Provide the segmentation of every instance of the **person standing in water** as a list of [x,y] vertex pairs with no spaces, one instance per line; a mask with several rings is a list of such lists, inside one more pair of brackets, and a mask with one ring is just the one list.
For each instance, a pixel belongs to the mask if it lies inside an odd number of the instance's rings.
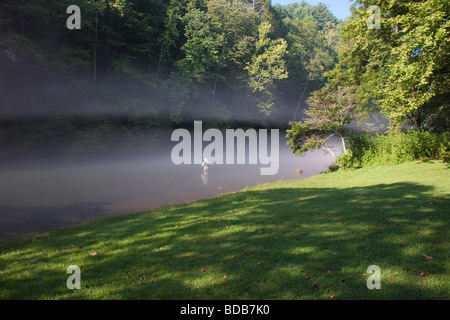
[[209,162],[207,158],[205,158],[202,163],[202,169],[203,167],[201,178],[202,176],[203,184],[206,185],[208,184],[209,172]]

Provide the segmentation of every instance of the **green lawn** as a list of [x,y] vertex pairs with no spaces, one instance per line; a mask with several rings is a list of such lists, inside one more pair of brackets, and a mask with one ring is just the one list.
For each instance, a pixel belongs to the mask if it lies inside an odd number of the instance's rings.
[[[0,299],[331,299],[408,299],[450,299],[449,258],[450,251],[448,226],[450,209],[449,192],[450,188],[448,164],[440,162],[413,162],[394,166],[377,167],[323,174],[303,180],[286,181],[261,185],[208,200],[157,209],[142,213],[96,220],[74,227],[64,228],[0,246]],[[68,265],[78,265],[81,269],[81,290],[69,290],[66,286]],[[381,290],[368,290],[366,270],[371,264],[381,267]]]

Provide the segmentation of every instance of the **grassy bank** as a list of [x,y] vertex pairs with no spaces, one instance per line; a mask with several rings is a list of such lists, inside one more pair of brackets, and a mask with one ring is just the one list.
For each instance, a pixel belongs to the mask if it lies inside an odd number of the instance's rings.
[[[148,212],[96,220],[79,226],[61,229],[0,246],[0,299],[331,299],[449,299],[449,236],[448,225],[450,178],[447,164],[440,162],[410,162],[395,166],[384,166],[324,174],[306,179],[260,185],[213,199],[157,209]],[[381,267],[381,290],[370,290],[365,286],[368,277],[365,273],[370,264]],[[81,290],[69,290],[66,286],[68,265],[78,265],[81,270]]]

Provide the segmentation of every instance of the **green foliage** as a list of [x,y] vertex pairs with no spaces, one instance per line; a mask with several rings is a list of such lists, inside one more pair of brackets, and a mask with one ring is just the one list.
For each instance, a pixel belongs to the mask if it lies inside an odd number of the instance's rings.
[[321,147],[325,142],[326,138],[324,133],[318,129],[316,129],[313,123],[309,121],[303,122],[290,122],[291,128],[287,130],[288,145],[289,145],[291,150],[295,155],[302,156],[309,150],[315,150]]
[[443,159],[450,154],[450,134],[446,133],[439,134],[416,130],[412,130],[405,132],[391,132],[387,134],[382,134],[372,135],[368,134],[364,135],[354,135],[348,138],[349,150],[338,158],[337,163],[342,169],[356,168],[374,165],[383,165],[396,164],[409,161],[419,160]]
[[[303,22],[297,19],[285,19],[284,22],[286,33],[286,40],[288,43],[288,52],[287,59],[288,70],[292,70],[289,74],[296,76],[295,81],[310,79],[322,80],[325,72],[331,70],[334,66],[337,59],[337,54],[331,46],[332,40],[328,41],[323,32],[319,31],[314,23],[310,22]],[[329,32],[336,29],[330,26]]]
[[256,54],[246,68],[250,76],[249,85],[253,93],[259,93],[259,96],[256,97],[257,101],[257,106],[263,113],[270,114],[272,110],[273,102],[272,103],[273,98],[274,80],[286,79],[288,75],[285,65],[284,57],[287,52],[287,42],[283,39],[271,40],[269,37],[272,27],[270,23],[263,21],[259,27],[259,35],[258,40],[256,43]]
[[289,73],[289,79],[282,80],[277,84],[277,88],[283,96],[286,101],[296,106],[295,112],[290,113],[294,116],[289,119],[297,120],[297,113],[305,103],[308,97],[312,91],[319,89],[323,86],[326,72],[334,68],[337,61],[337,48],[339,36],[339,26],[329,21],[326,25],[326,29],[320,30],[317,26],[317,22],[309,19],[301,19],[297,16],[280,13],[280,17],[286,17],[282,20],[284,36],[288,44],[288,52],[286,58],[286,66]]
[[225,40],[223,35],[212,32],[212,26],[209,17],[205,12],[191,6],[183,19],[185,26],[185,36],[187,40],[181,49],[185,54],[184,58],[178,62],[179,69],[186,79],[191,79],[201,83],[210,82],[214,75],[214,71],[223,64],[221,50]]
[[334,90],[328,87],[322,89],[314,92],[308,102],[311,107],[306,111],[307,119],[299,122],[290,122],[291,128],[287,130],[288,144],[292,152],[297,155],[302,156],[309,150],[323,148],[327,154],[329,151],[335,159],[336,156],[332,149],[327,145],[327,140],[337,134],[341,139],[344,153],[346,149],[344,137],[346,130],[343,128],[348,125],[356,116],[353,109],[355,98],[353,94],[347,88]]
[[[309,89],[320,87],[324,78],[324,72],[332,68],[336,57],[334,50],[337,29],[333,19],[323,5],[312,6],[309,20],[298,15],[287,15],[272,6],[270,0],[240,1],[217,0],[213,1],[195,0],[79,0],[74,3],[69,0],[53,1],[0,0],[9,6],[2,6],[0,26],[0,92],[5,99],[5,114],[14,114],[20,108],[26,117],[35,111],[47,116],[71,114],[74,105],[81,115],[89,107],[97,112],[125,114],[138,117],[152,107],[157,114],[162,108],[173,123],[180,123],[194,109],[197,103],[208,103],[208,114],[218,115],[218,121],[232,117],[250,119],[262,122],[277,119],[279,114],[294,114],[286,109],[295,107],[291,100],[297,100],[305,81],[317,81]],[[148,106],[138,102],[135,109],[124,100],[130,97],[129,86],[139,86],[152,93]],[[82,9],[81,30],[67,30],[67,6],[77,4]],[[58,83],[58,98],[46,91],[55,90]],[[25,97],[21,94],[25,89],[30,96]],[[140,95],[129,101],[142,100]],[[64,105],[63,101],[71,101],[71,106]],[[107,85],[114,80],[117,87]],[[201,117],[202,113],[193,116]]]
[[433,132],[450,132],[450,90],[449,92],[442,94],[434,96],[429,102],[423,105],[419,108],[412,114],[410,118],[411,122],[416,123],[425,130]]
[[289,4],[286,6],[282,6],[278,4],[275,5],[274,8],[278,13],[282,19],[287,18],[293,19],[297,19],[303,22],[311,22],[317,25],[318,30],[322,30],[326,28],[327,24],[337,24],[339,21],[323,3],[319,3],[316,5],[311,5],[303,1],[301,3],[297,3],[297,2]]
[[170,4],[166,12],[166,17],[164,23],[164,29],[159,38],[158,43],[161,47],[159,57],[158,67],[157,71],[160,72],[161,63],[170,63],[173,59],[171,49],[176,48],[177,46],[177,42],[180,37],[180,33],[178,29],[178,25],[181,19],[181,10],[177,5],[175,0],[171,0]]
[[[352,7],[352,15],[345,23],[341,36],[340,64],[330,75],[331,81],[356,88],[361,94],[360,108],[378,107],[389,117],[392,129],[410,124],[420,127],[424,119],[417,112],[423,105],[429,103],[434,96],[448,93],[450,50],[450,21],[448,17],[450,3],[446,0],[428,0],[408,2],[401,1],[381,0],[372,1],[358,0]],[[381,12],[380,29],[369,29],[367,24],[370,14],[367,10],[370,5],[377,5]]]

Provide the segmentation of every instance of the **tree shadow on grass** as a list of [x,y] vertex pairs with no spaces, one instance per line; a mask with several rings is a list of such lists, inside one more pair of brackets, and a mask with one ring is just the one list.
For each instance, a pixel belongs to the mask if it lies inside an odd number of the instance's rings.
[[[432,187],[409,183],[395,183],[353,188],[276,188],[233,193],[205,201],[157,209],[144,213],[101,219],[68,229],[62,229],[24,241],[21,250],[12,252],[4,244],[0,264],[0,298],[5,299],[35,299],[46,298],[69,299],[328,299],[331,295],[343,299],[426,299],[449,298],[447,261],[448,243],[447,219],[446,211],[450,204],[448,199],[431,196]],[[73,264],[80,266],[82,273],[82,290],[69,291],[66,286],[66,267]],[[368,290],[366,270],[372,264],[381,268],[381,290]],[[423,254],[434,258],[428,261]]]

